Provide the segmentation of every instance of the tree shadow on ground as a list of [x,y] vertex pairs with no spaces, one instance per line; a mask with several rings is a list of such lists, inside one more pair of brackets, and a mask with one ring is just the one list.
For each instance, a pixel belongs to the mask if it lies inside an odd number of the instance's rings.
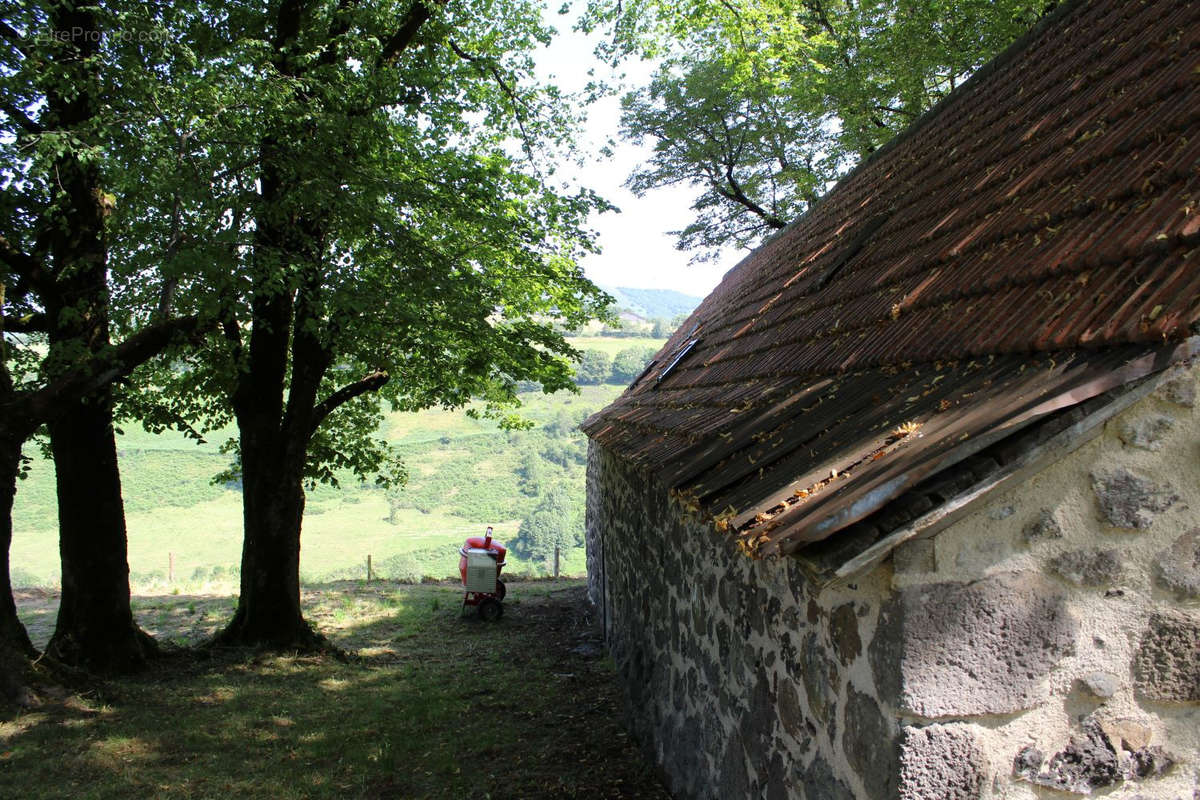
[[[591,622],[581,583],[551,584],[511,585],[505,616],[492,625],[461,612],[461,590],[453,586],[354,585],[323,589],[307,598],[309,616],[336,645],[361,651],[354,659],[221,650],[177,652],[156,662],[145,674],[105,685],[96,697],[67,697],[29,713],[0,718],[0,797],[199,797],[528,798],[663,798],[667,795],[624,732],[615,676]],[[195,599],[175,598],[185,607]]]

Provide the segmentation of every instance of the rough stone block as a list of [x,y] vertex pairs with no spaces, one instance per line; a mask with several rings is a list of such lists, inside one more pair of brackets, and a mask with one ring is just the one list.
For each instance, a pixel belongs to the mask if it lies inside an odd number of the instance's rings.
[[802,677],[810,711],[819,723],[829,725],[832,721],[832,711],[836,704],[837,693],[840,680],[836,664],[826,656],[816,633],[810,633],[806,636],[802,649]]
[[904,728],[900,751],[899,800],[975,800],[980,797],[985,783],[986,763],[983,753],[968,726],[935,724],[924,727],[908,727]]
[[746,762],[746,752],[740,737],[735,732],[728,740],[721,762],[718,785],[720,797],[737,797],[750,796],[750,777]]
[[1151,699],[1172,702],[1200,702],[1200,616],[1174,611],[1163,611],[1152,615],[1142,638],[1134,663],[1136,686],[1140,694]]
[[897,752],[895,738],[888,721],[881,712],[878,705],[870,696],[857,692],[851,685],[846,701],[844,728],[842,736],[842,748],[848,762],[859,776],[870,798],[886,798],[892,796],[895,783]]
[[1160,777],[1171,769],[1176,763],[1175,757],[1165,752],[1163,748],[1158,746],[1152,746],[1130,752],[1123,762],[1121,774],[1128,779],[1140,779]]
[[893,565],[895,572],[900,574],[934,572],[936,567],[934,543],[932,539],[916,539],[907,542],[899,546],[893,553]]
[[1158,451],[1162,449],[1167,437],[1175,426],[1174,418],[1159,414],[1153,414],[1134,419],[1124,421],[1118,431],[1118,436],[1125,445],[1152,451]]
[[777,693],[778,699],[778,715],[784,730],[792,738],[807,748],[809,738],[806,732],[805,719],[796,687],[791,679],[784,677],[779,680]]
[[1158,395],[1169,402],[1186,407],[1194,407],[1196,400],[1196,383],[1190,372],[1185,368],[1177,368],[1172,370],[1160,385],[1156,391]]
[[1150,727],[1134,719],[1103,719],[1098,722],[1102,729],[1114,746],[1120,745],[1124,750],[1134,751],[1146,748],[1152,739],[1153,733]]
[[1168,484],[1159,485],[1148,479],[1134,474],[1121,467],[1110,473],[1092,474],[1092,484],[1103,515],[1113,526],[1130,529],[1147,529],[1153,524],[1153,514],[1167,511],[1179,498]]
[[1200,598],[1200,528],[1196,528],[1179,537],[1173,545],[1165,550],[1159,555],[1156,563],[1157,571],[1156,577],[1159,584],[1165,588],[1175,591],[1182,599],[1191,599]]
[[1003,573],[972,583],[943,583],[905,588],[884,607],[869,653],[876,684],[882,696],[906,711],[931,718],[1015,712],[1033,707],[1042,699],[1041,680],[1073,647],[1077,624],[1067,612],[1065,594],[1049,580],[1034,573]]
[[846,603],[835,609],[831,616],[830,625],[830,633],[833,645],[838,657],[844,665],[848,664],[861,654],[862,645],[858,629],[858,622],[853,603]]
[[1123,572],[1123,556],[1118,550],[1082,549],[1062,553],[1050,562],[1052,568],[1065,579],[1080,586],[1101,586],[1110,585],[1121,579]]
[[771,688],[771,681],[764,671],[760,669],[749,697],[749,710],[743,714],[740,726],[741,738],[750,753],[764,753],[769,751],[776,719],[776,697]]
[[805,800],[855,800],[855,795],[847,785],[836,777],[827,761],[818,755],[803,773],[799,782],[803,789]]
[[1027,541],[1032,542],[1040,540],[1062,538],[1063,530],[1054,513],[1051,509],[1042,509],[1037,517],[1024,527],[1023,532]]
[[1032,781],[1039,774],[1044,758],[1043,752],[1032,745],[1027,745],[1020,750],[1014,758],[1013,773],[1017,777]]
[[1081,720],[1080,735],[1073,735],[1067,745],[1052,757],[1043,771],[1043,754],[1034,747],[1026,746],[1015,757],[1013,771],[1015,776],[1031,783],[1064,792],[1082,795],[1129,780],[1140,781],[1159,777],[1169,771],[1177,761],[1160,746],[1149,746],[1150,731],[1145,726],[1130,720],[1102,720],[1089,716]]
[[1045,771],[1039,771],[1036,765],[1040,765],[1041,754],[1033,748],[1023,748],[1014,761],[1014,772],[1017,776],[1035,784],[1065,792],[1087,795],[1095,789],[1110,786],[1123,780],[1117,754],[1109,739],[1096,721],[1088,717],[1082,724],[1082,735],[1078,737],[1073,736],[1067,746],[1052,757]]
[[1120,688],[1120,681],[1116,676],[1101,672],[1092,672],[1082,678],[1082,682],[1089,693],[1098,698],[1105,699],[1113,697]]

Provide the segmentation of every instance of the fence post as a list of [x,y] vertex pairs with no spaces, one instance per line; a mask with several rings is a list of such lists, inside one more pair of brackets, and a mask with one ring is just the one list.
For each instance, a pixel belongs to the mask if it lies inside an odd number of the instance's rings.
[[554,554],[554,579],[557,580],[560,574],[560,548],[556,543]]
[[174,561],[175,561],[173,552],[169,552],[168,575],[168,583],[169,585],[174,583]]
[[368,554],[366,563],[367,569],[367,581],[369,582],[373,580],[372,557],[370,554]]

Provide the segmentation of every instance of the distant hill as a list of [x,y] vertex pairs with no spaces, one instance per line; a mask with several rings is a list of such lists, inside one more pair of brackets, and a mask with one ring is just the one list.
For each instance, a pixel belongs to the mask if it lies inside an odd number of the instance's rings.
[[692,296],[673,290],[620,287],[605,287],[605,291],[614,296],[617,305],[649,319],[660,318],[669,320],[677,316],[689,314],[698,306],[702,298]]

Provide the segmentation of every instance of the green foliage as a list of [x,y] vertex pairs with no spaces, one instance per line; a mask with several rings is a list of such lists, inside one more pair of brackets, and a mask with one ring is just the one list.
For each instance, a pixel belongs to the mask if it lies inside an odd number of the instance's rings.
[[606,382],[610,376],[612,361],[612,357],[604,351],[587,349],[583,351],[582,356],[576,369],[575,380],[580,384],[596,384]]
[[645,368],[657,351],[652,348],[633,347],[620,351],[613,359],[611,374],[612,383],[627,384],[636,378]]
[[[385,439],[409,469],[409,484],[387,488],[356,482],[350,474],[340,476],[340,489],[321,485],[308,490],[301,569],[306,584],[337,577],[360,580],[365,577],[365,556],[372,553],[379,575],[415,580],[456,575],[458,547],[467,536],[481,534],[484,525],[493,524],[502,542],[512,540],[543,494],[557,485],[583,506],[586,441],[576,427],[581,420],[616,397],[621,387],[604,384],[549,395],[538,392],[522,395],[522,414],[537,423],[530,431],[503,431],[492,420],[467,418],[463,411],[392,412],[373,435]],[[135,592],[165,593],[168,554],[174,552],[176,583],[184,592],[213,591],[212,587],[236,588],[242,522],[241,495],[209,480],[227,463],[215,443],[199,444],[170,431],[154,435],[129,425],[118,441],[128,511],[129,557]],[[28,479],[19,483],[12,557],[15,572],[32,585],[50,585],[58,581],[54,465],[34,452]],[[567,548],[562,555],[563,574],[582,574],[585,568],[583,548]],[[545,573],[545,562],[529,563],[510,553],[510,572]],[[593,346],[619,350],[629,341],[592,339]],[[525,466],[540,474],[536,488],[524,478]],[[156,503],[158,492],[167,490],[176,506]]]
[[556,547],[562,549],[583,547],[584,511],[582,502],[563,487],[554,487],[543,495],[531,513],[521,524],[516,539],[509,543],[512,551],[521,558],[530,561],[552,561]]
[[723,246],[752,246],[803,212],[837,177],[904,128],[1029,27],[1052,2],[1048,0],[876,0],[748,0],[744,2],[645,0],[630,3],[592,0],[583,27],[610,33],[600,53],[613,61],[636,55],[662,58],[651,83],[623,99],[623,134],[633,141],[653,144],[653,156],[629,178],[629,186],[638,194],[659,186],[687,184],[699,189],[694,221],[676,233],[679,247],[706,258]]
[[520,480],[520,491],[527,496],[537,496],[547,485],[549,478],[549,474],[544,458],[531,447],[522,452],[517,470]]
[[[388,472],[389,451],[373,434],[385,399],[394,409],[460,408],[477,399],[482,413],[500,416],[515,403],[518,381],[536,381],[548,391],[571,388],[574,351],[560,333],[603,315],[608,298],[585,278],[575,259],[595,248],[585,218],[606,203],[585,190],[563,190],[545,178],[548,160],[572,149],[577,104],[534,77],[530,52],[551,36],[530,0],[479,0],[450,4],[343,4],[319,0],[297,21],[274,6],[233,5],[228,26],[184,28],[192,59],[172,59],[169,67],[205,84],[222,101],[220,114],[202,108],[172,119],[206,157],[189,167],[203,176],[222,212],[215,223],[203,213],[211,198],[184,195],[185,216],[206,217],[214,228],[208,240],[240,239],[253,246],[223,250],[224,277],[212,282],[184,281],[179,292],[191,302],[214,309],[224,322],[219,347],[154,380],[166,391],[137,410],[158,422],[201,420],[207,429],[229,422],[233,394],[281,368],[260,369],[268,351],[251,332],[295,325],[285,398],[288,415],[303,415],[322,398],[331,398],[369,374],[388,373],[388,382],[339,407],[311,434],[306,475],[310,482],[335,483],[346,473],[362,478]],[[278,320],[266,297],[290,308]],[[241,450],[236,441],[227,448],[237,462]]]

